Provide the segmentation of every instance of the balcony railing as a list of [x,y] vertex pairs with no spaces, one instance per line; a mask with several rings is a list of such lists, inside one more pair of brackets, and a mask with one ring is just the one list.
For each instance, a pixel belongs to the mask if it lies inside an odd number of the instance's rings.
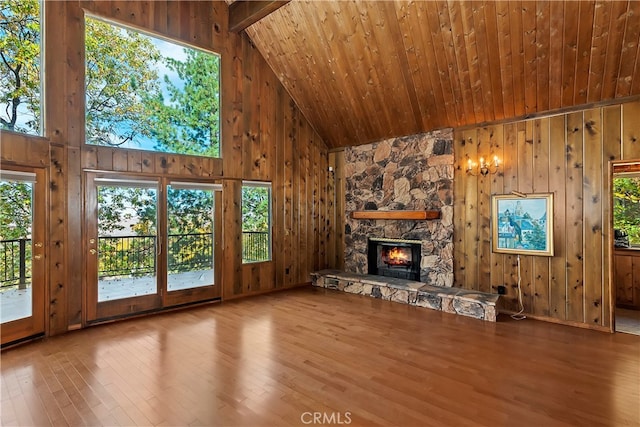
[[242,256],[243,262],[253,262],[266,261],[270,259],[269,246],[269,232],[243,231],[242,238]]
[[[98,237],[99,267],[98,275],[100,279],[120,277],[138,277],[156,273],[156,235],[133,235],[126,236]],[[173,234],[168,236],[168,272],[174,273],[209,269],[213,268],[213,236],[209,233],[193,233],[191,234]],[[31,280],[31,239],[26,239],[0,240],[0,287],[25,286]],[[243,232],[243,261],[247,262],[264,261],[269,259],[269,234],[265,232]]]
[[10,240],[0,240],[0,287],[17,285],[24,288],[31,278],[31,239],[12,239]]

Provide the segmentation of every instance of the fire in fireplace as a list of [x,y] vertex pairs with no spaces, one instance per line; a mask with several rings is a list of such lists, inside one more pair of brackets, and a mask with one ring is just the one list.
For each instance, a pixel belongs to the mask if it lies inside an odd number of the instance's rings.
[[411,254],[411,250],[409,247],[405,247],[389,246],[383,245],[381,251],[381,258],[384,263],[388,266],[400,266],[407,267],[411,266],[413,262]]
[[368,273],[371,274],[419,281],[420,275],[421,242],[417,241],[393,239],[369,238],[368,247]]

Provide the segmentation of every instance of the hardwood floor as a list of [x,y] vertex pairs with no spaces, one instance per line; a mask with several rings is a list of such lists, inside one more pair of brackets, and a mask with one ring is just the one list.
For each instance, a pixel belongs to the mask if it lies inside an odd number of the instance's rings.
[[528,320],[518,322],[502,316],[496,324],[425,309],[322,289],[304,288],[89,328],[4,351],[1,356],[2,425],[238,425],[257,426],[337,424],[423,426],[499,425],[503,426],[602,425],[640,425],[640,337],[626,334],[612,334]]

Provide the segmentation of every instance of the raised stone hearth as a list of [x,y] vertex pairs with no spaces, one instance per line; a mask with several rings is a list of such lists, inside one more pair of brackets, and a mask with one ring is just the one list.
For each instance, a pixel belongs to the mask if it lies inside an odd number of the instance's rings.
[[311,274],[313,285],[320,287],[348,292],[416,306],[428,308],[494,322],[496,321],[496,305],[499,295],[466,290],[457,288],[434,286],[419,282],[395,278],[353,273],[347,273],[337,270],[323,270]]

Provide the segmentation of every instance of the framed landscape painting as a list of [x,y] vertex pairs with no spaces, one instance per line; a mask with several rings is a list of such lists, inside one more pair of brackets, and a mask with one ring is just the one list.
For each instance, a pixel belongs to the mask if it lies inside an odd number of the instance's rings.
[[499,253],[508,253],[545,256],[553,256],[553,193],[543,194],[522,194],[522,196],[508,195],[492,195],[491,221],[492,231],[492,251]]

